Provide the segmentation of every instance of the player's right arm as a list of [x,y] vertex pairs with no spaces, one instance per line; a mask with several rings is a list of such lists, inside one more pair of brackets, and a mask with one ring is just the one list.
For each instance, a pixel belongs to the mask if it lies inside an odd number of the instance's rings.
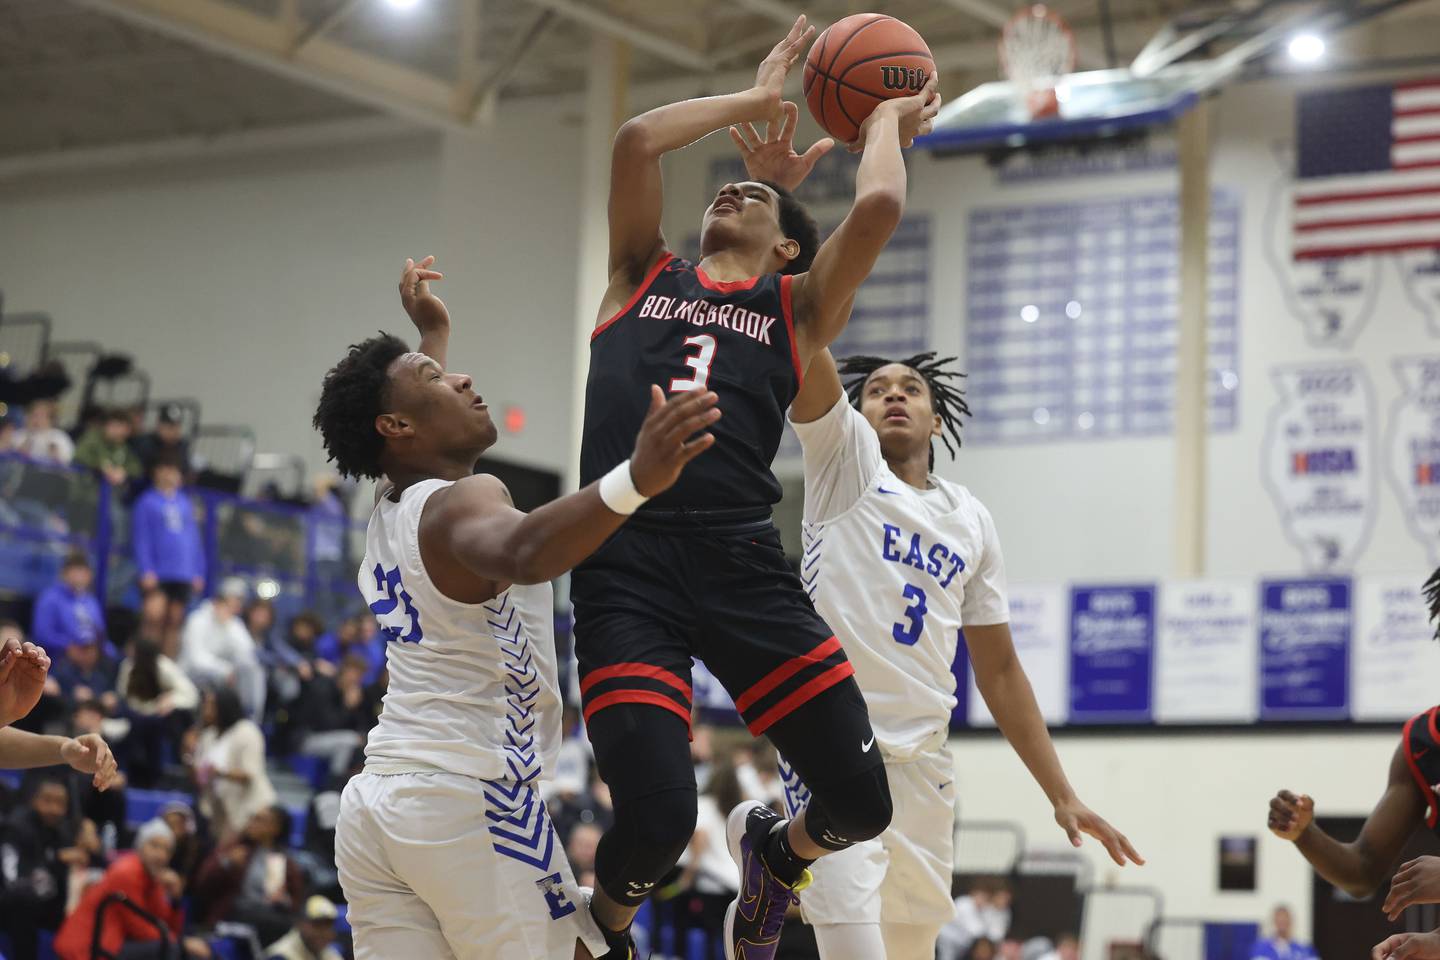
[[[422,525],[422,538],[437,537],[435,556],[455,562],[476,577],[494,583],[497,596],[508,583],[537,584],[556,578],[584,560],[624,523],[628,516],[611,510],[600,494],[600,480],[527,514],[515,509],[502,483],[492,477],[480,475],[461,480],[443,494],[432,522]],[[652,405],[638,436],[629,469],[635,491],[650,498],[673,486],[684,466],[715,443],[713,434],[703,432],[720,418],[715,392],[683,392],[666,401],[660,387],[652,387]]]
[[1346,843],[1335,840],[1314,823],[1314,802],[1309,796],[1297,796],[1284,789],[1271,800],[1268,824],[1270,830],[1283,839],[1290,840],[1323,878],[1357,899],[1367,899],[1375,893],[1400,855],[1407,841],[1425,815],[1425,803],[1410,775],[1403,742],[1397,748],[1391,761],[1386,788],[1354,842]]
[[661,226],[663,203],[661,156],[732,125],[780,117],[781,93],[785,77],[814,32],[800,16],[788,34],[761,63],[754,87],[737,93],[688,100],[661,106],[631,119],[621,126],[614,139],[609,204],[609,288],[600,315],[604,319],[623,306],[665,247]]

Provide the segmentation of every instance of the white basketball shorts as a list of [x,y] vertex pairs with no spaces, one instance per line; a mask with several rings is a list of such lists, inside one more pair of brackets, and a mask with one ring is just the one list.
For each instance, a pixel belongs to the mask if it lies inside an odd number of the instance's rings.
[[[940,926],[954,918],[954,904],[951,896],[954,856],[954,768],[950,751],[945,746],[910,761],[885,761],[894,812],[890,827],[880,836],[818,860],[811,867],[814,883],[800,894],[803,918],[812,925],[886,923]],[[808,791],[782,762],[781,768],[787,811],[792,817],[809,801]]]
[[419,960],[573,960],[577,938],[598,956],[606,950],[537,790],[532,784],[483,781],[455,774],[436,772],[383,775],[363,773],[351,779],[343,791],[336,831],[336,861],[353,931],[356,960]]

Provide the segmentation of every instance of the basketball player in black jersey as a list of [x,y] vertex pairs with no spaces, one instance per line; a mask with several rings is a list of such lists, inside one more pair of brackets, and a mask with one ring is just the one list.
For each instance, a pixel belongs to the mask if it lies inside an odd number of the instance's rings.
[[[1422,825],[1440,834],[1440,705],[1407,721],[1391,761],[1385,790],[1354,842],[1343,843],[1332,838],[1314,823],[1314,799],[1282,789],[1271,801],[1268,824],[1274,834],[1293,843],[1321,876],[1356,899],[1367,899],[1374,894],[1395,863],[1413,832]],[[1393,922],[1412,904],[1440,903],[1440,857],[1422,857],[1401,867],[1381,908]],[[1440,931],[1426,934],[1400,934],[1375,947],[1375,960],[1440,960]],[[1440,569],[1436,569],[1424,587],[1432,621],[1440,620]]]
[[733,124],[781,119],[783,81],[812,34],[803,16],[763,62],[749,91],[665,105],[626,122],[614,141],[610,203],[610,279],[593,336],[581,461],[582,482],[601,477],[623,460],[650,382],[665,384],[671,394],[708,389],[718,394],[726,416],[714,427],[715,445],[673,488],[641,505],[630,524],[576,570],[572,582],[583,709],[600,771],[614,796],[615,822],[599,844],[593,913],[622,958],[633,912],[676,861],[694,833],[697,789],[689,750],[691,657],[700,657],[728,690],[752,735],[766,734],[812,789],[813,804],[792,823],[759,806],[737,808],[729,829],[732,853],[741,861],[742,889],[726,920],[726,957],[765,960],[774,956],[783,919],[814,859],[878,835],[889,824],[891,805],[884,769],[851,666],[786,562],[769,513],[782,491],[771,471],[785,417],[810,360],[843,330],[854,294],[900,221],[907,180],[901,150],[928,129],[940,103],[933,76],[919,95],[880,104],[861,130],[855,198],[848,216],[822,246],[813,220],[782,186],[760,182],[727,183],[704,212],[698,263],[675,257],[661,233],[661,156]]

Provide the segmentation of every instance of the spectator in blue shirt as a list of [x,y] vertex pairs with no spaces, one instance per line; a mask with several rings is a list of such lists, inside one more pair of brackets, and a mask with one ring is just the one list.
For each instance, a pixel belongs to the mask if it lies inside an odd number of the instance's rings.
[[192,501],[181,489],[183,481],[182,465],[174,453],[170,452],[159,457],[152,473],[152,487],[137,500],[132,514],[132,539],[141,589],[149,596],[158,591],[166,597],[162,646],[168,656],[177,653],[179,631],[192,596],[202,591],[205,584],[205,557]]
[[342,621],[337,629],[318,638],[315,644],[315,654],[337,668],[347,656],[356,655],[364,659],[370,667],[362,680],[367,685],[374,683],[386,664],[386,649],[384,635],[376,627],[374,618],[367,612],[352,616]]
[[66,648],[75,643],[105,643],[105,625],[102,607],[93,592],[93,571],[88,558],[83,552],[75,551],[66,556],[58,581],[45,589],[36,600],[31,631],[31,640],[43,648],[55,662],[62,659]]
[[104,653],[99,642],[76,642],[67,647],[63,656],[53,661],[48,680],[56,682],[62,695],[71,703],[99,700],[108,714],[113,715],[119,705],[119,698],[115,690],[118,663]]
[[1257,940],[1251,952],[1251,960],[1316,960],[1317,955],[1312,946],[1297,941],[1292,937],[1293,925],[1293,918],[1288,907],[1284,905],[1277,905],[1273,912],[1273,922],[1274,936]]

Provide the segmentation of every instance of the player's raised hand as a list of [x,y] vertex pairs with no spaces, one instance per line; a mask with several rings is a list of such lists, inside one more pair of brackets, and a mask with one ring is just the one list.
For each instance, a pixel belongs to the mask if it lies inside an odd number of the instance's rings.
[[1374,947],[1372,951],[1372,960],[1440,960],[1440,931],[1426,933],[1404,933],[1391,936]]
[[43,649],[30,642],[21,643],[12,638],[0,650],[0,725],[8,725],[28,715],[43,694],[51,660]]
[[1073,847],[1080,847],[1082,843],[1082,834],[1091,836],[1100,842],[1115,863],[1123,867],[1129,862],[1143,866],[1145,862],[1126,837],[1100,816],[1078,801],[1058,804],[1055,809],[1055,821],[1067,834]]
[[803,54],[815,32],[814,28],[807,25],[807,17],[801,14],[784,39],[775,45],[759,66],[756,77],[756,87],[764,90],[774,99],[775,119],[779,119],[778,112],[783,95],[783,85],[790,70]]
[[430,291],[430,282],[443,279],[443,274],[433,269],[435,256],[428,256],[419,262],[407,258],[399,286],[402,305],[413,322],[422,334],[441,328],[448,328],[450,321],[448,311],[444,303]]
[[1392,922],[1397,921],[1406,908],[1415,904],[1440,902],[1440,857],[1430,856],[1421,856],[1402,865],[1393,877],[1389,892],[1382,906],[1382,910]]
[[798,105],[786,100],[782,105],[782,119],[778,125],[774,122],[767,123],[765,136],[761,137],[752,123],[729,127],[729,132],[744,160],[749,178],[753,180],[767,180],[793,191],[809,174],[819,159],[834,147],[834,138],[825,137],[815,143],[802,155],[794,151],[794,137],[798,116]]
[[1273,834],[1291,842],[1298,840],[1314,820],[1314,800],[1306,795],[1297,796],[1288,790],[1281,790],[1271,801],[1267,825]]
[[630,467],[632,480],[637,491],[644,496],[652,497],[666,490],[676,482],[684,466],[715,443],[713,434],[701,432],[721,418],[717,395],[710,391],[693,391],[677,393],[667,401],[660,386],[652,386],[650,408],[638,436]]
[[903,148],[910,148],[917,137],[929,134],[933,129],[934,120],[944,102],[938,90],[938,71],[931,73],[923,88],[913,96],[895,98],[881,102],[861,126],[858,140],[849,146],[850,152],[860,152],[868,141],[871,132],[888,114],[897,120],[899,145]]

